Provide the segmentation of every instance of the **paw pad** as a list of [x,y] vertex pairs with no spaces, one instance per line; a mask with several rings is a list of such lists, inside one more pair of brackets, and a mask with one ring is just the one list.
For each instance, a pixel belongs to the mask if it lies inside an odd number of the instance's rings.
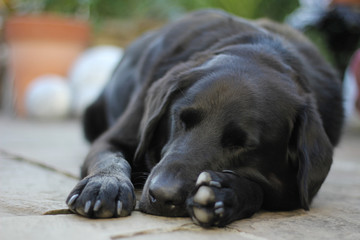
[[215,201],[215,195],[213,191],[210,187],[205,186],[201,186],[198,190],[194,197],[194,202],[201,205],[206,205]]
[[189,199],[188,205],[190,212],[190,214],[194,222],[195,223],[204,227],[217,226],[222,225],[223,220],[226,214],[227,214],[227,210],[225,206],[224,199],[229,190],[229,189],[223,186],[223,182],[221,178],[217,175],[210,171],[208,172],[203,172],[199,175],[197,179],[196,184],[192,198]]
[[193,209],[194,215],[197,220],[197,222],[206,223],[211,222],[214,216],[213,213],[209,212],[204,209],[199,208],[195,207]]
[[202,172],[198,177],[197,179],[196,186],[200,186],[202,184],[210,182],[212,180],[211,175],[207,172]]

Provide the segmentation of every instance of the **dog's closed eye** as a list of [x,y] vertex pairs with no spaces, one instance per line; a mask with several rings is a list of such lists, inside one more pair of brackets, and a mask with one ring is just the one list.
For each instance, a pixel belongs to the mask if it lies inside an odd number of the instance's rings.
[[188,130],[194,127],[201,122],[202,118],[202,116],[201,111],[191,108],[183,110],[180,114],[180,118],[182,125],[185,129],[186,130]]
[[222,147],[233,150],[241,148],[245,146],[247,138],[247,134],[238,126],[235,123],[231,122],[225,126],[222,137],[221,138],[221,143]]

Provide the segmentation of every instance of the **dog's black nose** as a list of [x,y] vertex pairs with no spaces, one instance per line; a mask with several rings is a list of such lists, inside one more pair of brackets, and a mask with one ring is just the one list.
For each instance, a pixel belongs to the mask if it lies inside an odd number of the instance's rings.
[[183,205],[186,199],[186,192],[182,183],[179,179],[175,179],[170,176],[159,175],[152,179],[149,188],[149,200],[153,206],[162,207],[160,206],[174,208]]

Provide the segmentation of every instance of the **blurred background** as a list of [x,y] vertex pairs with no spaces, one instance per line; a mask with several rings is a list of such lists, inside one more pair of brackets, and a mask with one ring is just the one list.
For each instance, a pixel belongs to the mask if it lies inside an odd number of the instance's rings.
[[338,70],[342,78],[347,79],[345,88],[347,115],[353,115],[356,110],[356,103],[360,107],[359,95],[360,75],[360,52],[355,50],[359,49],[360,27],[359,0],[354,0],[219,0],[48,0],[0,0],[0,103],[2,113],[16,117],[42,119],[60,119],[80,116],[84,109],[98,94],[121,58],[124,50],[135,38],[149,30],[159,28],[167,22],[175,20],[187,12],[202,8],[218,8],[248,19],[268,18],[281,22],[286,22],[308,35],[324,55]]

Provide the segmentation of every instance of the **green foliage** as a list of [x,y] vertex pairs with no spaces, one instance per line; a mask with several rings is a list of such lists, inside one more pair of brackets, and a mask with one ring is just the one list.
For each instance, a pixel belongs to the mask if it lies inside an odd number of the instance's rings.
[[70,13],[68,14],[74,13],[77,11],[79,3],[77,2],[79,1],[69,0],[44,0],[43,3],[44,8],[43,11],[59,12],[66,13]]
[[298,5],[298,0],[13,0],[16,6],[29,11],[42,11],[55,12],[63,14],[84,15],[96,21],[112,18],[147,18],[166,19],[175,17],[185,12],[201,8],[217,8],[225,10],[239,16],[251,19],[261,17],[266,17],[280,21],[282,21],[286,15],[293,11]]

